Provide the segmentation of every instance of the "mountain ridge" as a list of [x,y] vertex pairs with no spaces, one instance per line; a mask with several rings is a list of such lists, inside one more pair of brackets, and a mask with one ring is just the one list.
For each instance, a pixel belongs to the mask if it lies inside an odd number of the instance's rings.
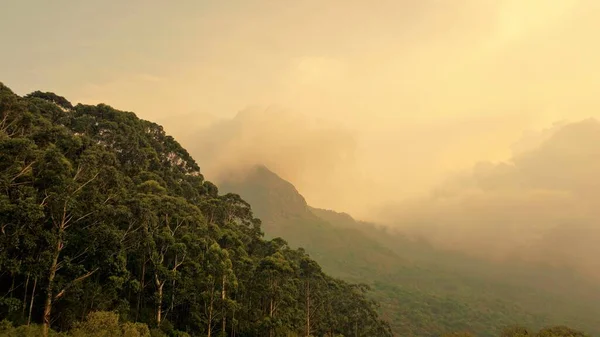
[[[272,183],[277,180],[284,180],[262,165],[259,174],[248,173],[233,181],[220,181],[219,186],[224,190],[238,193],[255,205],[263,205],[257,208],[257,213],[263,220],[266,235],[289,237],[291,245],[300,245],[328,271],[339,277],[371,285],[375,291],[373,295],[382,305],[382,314],[392,322],[392,328],[396,335],[419,336],[442,334],[447,331],[470,330],[488,337],[497,334],[503,327],[521,322],[539,328],[556,321],[593,331],[600,331],[589,315],[583,320],[569,311],[583,313],[592,301],[568,289],[576,285],[583,285],[577,280],[563,277],[554,285],[539,286],[539,282],[551,275],[557,275],[557,269],[514,262],[491,262],[485,259],[467,256],[457,251],[439,250],[422,239],[412,239],[399,232],[367,222],[356,221],[350,214],[311,207],[301,195],[285,196],[286,200],[297,200],[299,205],[291,209],[302,211],[286,217],[286,208],[278,208],[278,201],[267,198],[279,198],[287,193],[301,194],[290,182]],[[427,322],[439,320],[435,327],[426,327]],[[278,186],[285,186],[283,190],[271,191]],[[481,316],[481,309],[490,314]],[[571,308],[562,311],[559,307]],[[569,294],[576,296],[569,300]],[[269,182],[262,184],[264,178]],[[591,306],[600,310],[598,305]]]
[[302,246],[316,258],[329,267],[335,276],[357,277],[357,273],[349,272],[345,263],[350,258],[361,258],[362,253],[365,259],[360,265],[358,274],[371,272],[374,267],[372,258],[368,257],[375,252],[379,264],[384,263],[383,269],[388,268],[401,258],[388,249],[380,246],[375,241],[369,241],[364,245],[359,245],[350,257],[345,249],[344,235],[349,235],[354,238],[359,238],[363,235],[356,229],[343,232],[315,214],[319,210],[309,206],[304,198],[293,185],[278,176],[263,165],[258,165],[251,168],[244,174],[242,179],[237,175],[233,181],[219,183],[219,189],[229,192],[235,191],[241,195],[245,195],[248,201],[254,205],[255,212],[260,215],[266,235],[272,237],[287,237],[289,243],[293,246]]

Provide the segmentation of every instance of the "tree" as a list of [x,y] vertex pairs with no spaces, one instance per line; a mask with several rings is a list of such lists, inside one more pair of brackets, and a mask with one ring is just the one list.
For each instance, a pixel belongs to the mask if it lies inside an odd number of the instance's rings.
[[526,327],[516,326],[511,326],[503,329],[500,335],[500,337],[522,337],[534,335]]
[[83,258],[88,251],[84,250],[66,258],[62,253],[69,241],[69,234],[72,229],[94,213],[94,206],[81,199],[82,191],[97,178],[98,174],[95,169],[82,163],[78,167],[74,168],[71,162],[58,151],[56,147],[50,147],[42,156],[36,168],[40,173],[35,184],[40,186],[44,194],[42,203],[46,209],[49,222],[48,241],[49,250],[46,255],[49,259],[47,274],[46,298],[44,306],[43,320],[44,336],[47,336],[50,327],[53,302],[63,297],[70,287],[85,280],[98,271],[98,267],[81,272],[79,276],[64,284],[62,288],[55,295],[55,279],[59,270],[71,264],[73,260]]
[[249,204],[236,194],[220,195],[216,185],[204,180],[199,167],[185,150],[157,124],[138,119],[133,113],[119,111],[103,104],[73,106],[63,97],[50,93],[35,92],[22,98],[0,84],[0,314],[11,321],[0,325],[0,333],[53,335],[55,330],[75,336],[186,336],[202,334],[211,336],[298,335],[345,333],[359,321],[362,333],[377,337],[388,336],[365,292],[356,291],[351,285],[329,277],[301,250],[292,250],[283,239],[266,240]]
[[550,327],[542,329],[538,332],[536,336],[541,337],[584,337],[588,336],[583,332],[564,326],[553,326],[555,327]]

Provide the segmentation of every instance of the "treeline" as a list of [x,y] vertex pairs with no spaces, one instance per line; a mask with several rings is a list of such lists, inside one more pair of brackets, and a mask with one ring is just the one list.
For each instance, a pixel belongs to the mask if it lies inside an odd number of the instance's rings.
[[301,249],[291,249],[283,239],[264,240],[259,221],[253,215],[250,205],[235,194],[220,195],[216,186],[204,179],[198,166],[186,151],[157,124],[138,119],[133,113],[118,111],[106,105],[73,105],[56,94],[36,92],[21,98],[0,83],[0,320],[5,319],[0,325],[7,335],[39,328],[45,336],[57,331],[79,336],[95,325],[118,330],[128,336],[143,336],[151,332],[153,336],[391,336],[389,325],[378,317],[376,304],[367,298],[368,286],[351,284],[330,277]]
[[[158,330],[150,330],[147,324],[126,322],[120,319],[118,314],[114,312],[90,312],[84,321],[75,323],[69,331],[60,333],[53,331],[50,332],[50,336],[59,337],[150,337],[163,333]],[[518,326],[512,326],[504,329],[497,337],[587,337],[590,336],[580,331],[563,326],[557,326],[542,329],[536,332],[527,328]],[[6,320],[0,323],[0,337],[11,337],[38,336],[42,331],[42,327],[34,324],[16,327]],[[476,337],[477,335],[466,332],[444,334],[442,337]],[[299,336],[292,333],[287,336]]]
[[[499,337],[589,337],[589,335],[581,331],[564,326],[556,326],[544,328],[538,331],[531,330],[525,327],[517,326],[506,327],[500,334]],[[452,333],[443,335],[442,337],[473,337],[477,336],[468,332],[460,332],[458,333]]]

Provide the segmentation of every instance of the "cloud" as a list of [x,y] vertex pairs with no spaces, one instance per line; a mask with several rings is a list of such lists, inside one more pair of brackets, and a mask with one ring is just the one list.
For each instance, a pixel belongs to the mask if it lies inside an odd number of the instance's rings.
[[291,69],[291,76],[294,80],[295,83],[303,85],[326,87],[333,83],[335,83],[344,79],[345,67],[344,63],[341,61],[336,59],[324,57],[303,57],[293,60],[292,63],[296,66]]
[[191,152],[199,162],[205,175],[218,182],[225,174],[229,178],[232,173],[242,173],[253,165],[265,165],[283,177],[302,186],[303,192],[310,194],[319,191],[327,190],[336,195],[342,184],[341,179],[349,177],[347,168],[355,167],[354,158],[356,142],[353,132],[318,119],[290,112],[278,107],[272,107],[251,107],[240,111],[234,118],[217,121],[206,128],[199,130],[187,140]]
[[496,27],[495,32],[496,43],[500,45],[514,42],[525,39],[531,35],[550,28],[563,20],[570,15],[580,2],[577,0],[560,0],[556,1],[534,0],[525,1],[519,0],[506,0],[498,2]]
[[600,227],[596,221],[600,216],[600,182],[597,177],[600,170],[600,123],[592,118],[577,123],[559,124],[536,135],[530,135],[517,143],[515,154],[510,161],[499,163],[482,162],[474,166],[471,170],[451,178],[433,190],[430,196],[382,208],[378,219],[408,234],[426,238],[439,246],[497,259],[517,258],[574,267],[584,272],[600,277],[600,262],[595,258],[600,252]]

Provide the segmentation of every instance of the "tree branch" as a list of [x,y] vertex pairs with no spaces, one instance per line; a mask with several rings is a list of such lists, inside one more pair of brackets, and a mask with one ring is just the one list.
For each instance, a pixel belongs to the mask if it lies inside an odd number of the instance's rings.
[[97,268],[77,278],[59,292],[54,298],[55,301],[63,297],[67,290],[75,284],[83,281],[91,276],[99,270],[99,268]]
[[[80,185],[71,195],[75,195],[77,193],[86,186],[94,180],[96,179],[99,174],[100,173],[96,173],[94,176],[87,181]],[[80,172],[80,169],[78,169],[78,171],[75,176],[74,178],[74,182],[76,179]]]
[[16,175],[10,180],[10,184],[11,183],[24,174],[32,167],[35,162],[36,161],[33,161],[25,167]]

